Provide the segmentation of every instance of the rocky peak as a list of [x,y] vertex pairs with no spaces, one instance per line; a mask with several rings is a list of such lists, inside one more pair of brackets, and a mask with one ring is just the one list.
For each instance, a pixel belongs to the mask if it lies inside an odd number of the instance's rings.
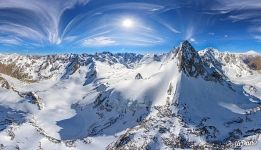
[[213,48],[209,47],[211,48],[207,48],[199,52],[200,55],[206,54],[210,55],[214,55],[212,56],[219,54],[220,53],[217,49]]
[[185,74],[193,77],[197,77],[199,75],[203,75],[205,70],[203,64],[203,63],[198,53],[187,40],[183,42],[182,42],[179,47],[175,49],[174,54],[174,55],[178,60],[178,64],[179,70],[184,72]]
[[177,60],[178,58],[178,64],[179,70],[186,74],[188,76],[195,77],[202,76],[204,79],[209,80],[216,80],[214,81],[220,80],[222,79],[222,75],[214,68],[210,68],[209,66],[205,64],[199,54],[187,40],[183,42],[182,42],[179,47],[175,49],[174,54],[174,56]]
[[212,48],[208,48],[206,49],[199,52],[199,53],[201,57],[201,59],[204,63],[204,65],[208,68],[210,69],[208,70],[214,70],[220,74],[223,74],[221,75],[225,76],[222,69],[222,63],[215,57],[219,57],[220,53],[218,50]]
[[62,79],[68,79],[70,75],[72,75],[80,68],[81,64],[79,55],[72,55],[74,56],[70,56],[69,61],[70,61],[67,66],[66,66],[64,75],[60,78]]
[[189,41],[186,40],[182,42],[179,46],[180,50],[184,52],[189,53],[194,52],[192,53],[197,53],[195,49],[193,47]]

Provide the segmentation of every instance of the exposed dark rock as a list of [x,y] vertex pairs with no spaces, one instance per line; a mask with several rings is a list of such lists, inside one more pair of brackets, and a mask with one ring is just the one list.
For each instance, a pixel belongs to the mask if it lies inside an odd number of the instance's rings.
[[174,56],[178,59],[178,66],[180,71],[184,72],[187,76],[196,77],[201,76],[206,80],[211,80],[218,81],[222,80],[222,75],[214,69],[212,68],[210,68],[206,65],[204,63],[198,53],[186,39],[174,52]]
[[236,120],[232,120],[230,121],[225,123],[225,126],[228,126],[238,124],[243,123],[244,120],[243,119],[239,117],[240,118],[234,119]]
[[91,83],[96,79],[97,75],[96,67],[94,61],[91,59],[86,63],[89,64],[89,69],[87,73],[85,79],[86,77],[86,82],[85,80],[84,86],[87,85]]
[[172,93],[173,87],[174,86],[170,83],[169,87],[167,91],[168,95],[171,95]]
[[254,70],[261,70],[261,56],[259,55],[257,56],[251,56],[245,57],[244,61],[248,66],[250,68]]
[[229,133],[229,136],[224,140],[227,141],[233,141],[231,142],[236,141],[241,138],[243,134],[241,130],[239,129],[234,129],[233,131]]
[[78,55],[74,55],[76,56],[72,56],[70,59],[70,63],[66,66],[64,75],[60,78],[64,79],[68,79],[70,75],[74,74],[80,67],[80,59]]
[[0,73],[2,73],[18,79],[22,81],[26,81],[28,82],[32,81],[30,76],[26,73],[23,72],[23,68],[19,67],[14,63],[6,64],[4,64],[0,62]]
[[26,98],[32,100],[30,102],[33,104],[37,105],[38,109],[41,110],[43,109],[43,106],[41,98],[34,92],[27,92],[29,93],[25,93],[21,94],[22,96]]
[[165,133],[170,130],[165,127],[160,127],[159,129],[159,133]]
[[131,141],[134,136],[133,134],[125,134],[118,139],[120,139],[115,145],[116,149],[121,147],[125,145],[126,144]]
[[196,77],[200,75],[204,75],[205,71],[203,64],[200,57],[197,52],[188,41],[184,41],[175,51],[174,53],[176,58],[177,58],[179,62],[178,63],[179,70],[184,72],[185,74],[189,76]]
[[139,73],[135,76],[136,81],[137,80],[143,79],[142,75]]
[[0,77],[0,87],[7,89],[10,89],[11,87],[8,82],[7,80],[2,77]]

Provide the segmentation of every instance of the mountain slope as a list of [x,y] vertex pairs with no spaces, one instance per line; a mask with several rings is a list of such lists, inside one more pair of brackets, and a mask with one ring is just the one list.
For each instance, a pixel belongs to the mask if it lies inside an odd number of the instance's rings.
[[[207,72],[208,68],[203,65],[203,61],[201,59],[189,43],[186,42],[176,49],[176,54],[180,53],[179,55],[175,55],[181,63],[178,62],[181,73],[177,77],[179,79],[176,85],[176,88],[171,90],[173,92],[165,91],[165,92],[170,94],[161,101],[168,100],[165,105],[157,106],[153,106],[152,113],[139,125],[129,130],[116,141],[109,146],[109,149],[140,149],[162,149],[185,148],[201,149],[206,148],[214,149],[229,148],[236,148],[233,144],[243,139],[250,141],[258,135],[258,133],[252,132],[260,128],[261,123],[258,119],[261,114],[253,110],[260,110],[259,99],[245,94],[242,87],[220,79],[219,82],[204,79],[207,76],[211,76],[211,72]],[[256,103],[249,101],[254,99],[258,102]],[[192,64],[195,60],[199,64]],[[191,69],[192,67],[198,68],[200,69]]]
[[[243,140],[250,140],[257,142],[261,126],[260,117],[261,81],[259,73],[249,68],[240,57],[211,50],[197,52],[188,41],[184,41],[181,45],[165,55],[114,54],[106,52],[93,55],[84,54],[43,56],[21,56],[1,55],[0,62],[6,66],[13,65],[8,72],[1,70],[0,87],[0,107],[11,112],[10,117],[6,114],[2,115],[0,138],[1,147],[7,149],[19,148],[24,149],[158,149],[191,148],[197,149],[207,147],[211,149],[232,148],[239,142]],[[11,75],[19,67],[22,74],[27,74],[28,76],[21,78]],[[245,80],[251,76],[251,81]],[[247,147],[244,143],[241,147]]]

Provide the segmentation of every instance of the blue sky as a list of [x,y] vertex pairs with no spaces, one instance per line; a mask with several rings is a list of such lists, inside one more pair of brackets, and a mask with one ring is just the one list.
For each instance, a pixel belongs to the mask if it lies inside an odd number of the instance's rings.
[[213,47],[225,51],[234,51],[239,52],[253,50],[261,52],[261,0],[255,0],[168,0],[108,0],[0,0],[0,52],[17,53],[86,53],[91,53],[103,51],[120,52],[167,52],[183,40],[190,40],[194,47],[199,50],[208,47]]

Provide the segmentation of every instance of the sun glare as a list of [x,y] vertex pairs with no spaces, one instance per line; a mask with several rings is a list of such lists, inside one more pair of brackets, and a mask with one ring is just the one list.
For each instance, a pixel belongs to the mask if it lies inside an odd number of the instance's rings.
[[124,19],[122,22],[122,26],[126,28],[131,28],[135,25],[134,24],[133,20],[129,19]]

